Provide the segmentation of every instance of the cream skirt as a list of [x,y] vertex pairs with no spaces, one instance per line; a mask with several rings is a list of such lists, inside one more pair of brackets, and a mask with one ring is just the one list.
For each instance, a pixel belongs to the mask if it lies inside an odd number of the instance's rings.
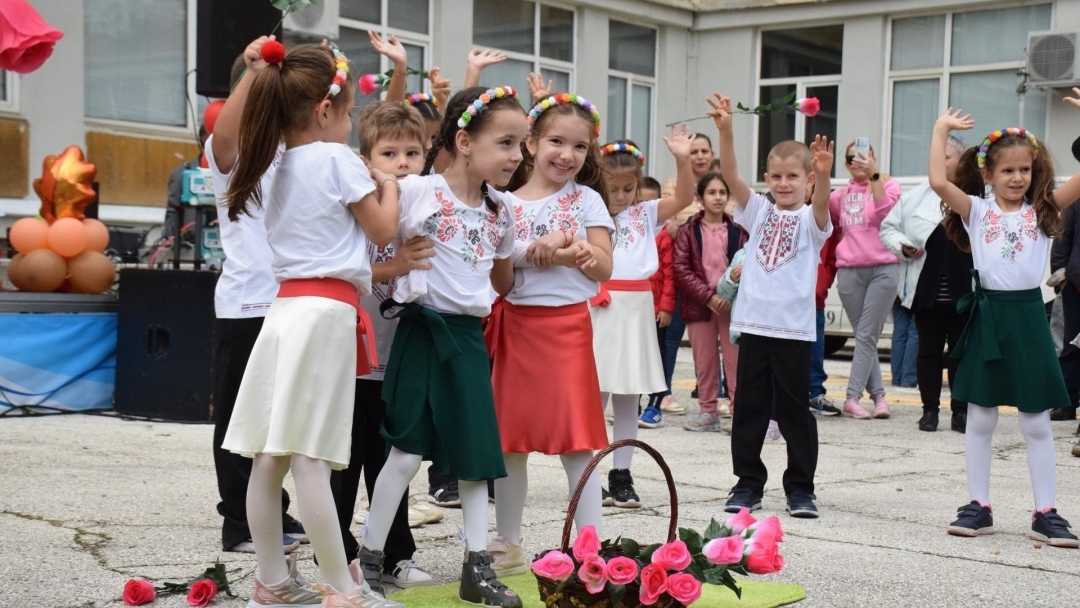
[[323,297],[305,296],[275,299],[269,310],[248,362],[223,444],[224,449],[249,457],[259,454],[284,455],[299,454],[327,461],[334,470],[346,468],[349,462],[356,373],[356,309],[347,304]]
[[649,394],[665,390],[666,385],[658,343],[654,314],[653,297],[651,291],[610,291],[611,302],[607,307],[591,307],[594,352],[601,391],[616,394]]

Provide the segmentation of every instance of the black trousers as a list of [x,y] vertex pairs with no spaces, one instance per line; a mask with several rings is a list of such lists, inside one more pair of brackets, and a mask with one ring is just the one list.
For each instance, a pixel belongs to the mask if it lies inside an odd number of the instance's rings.
[[817,423],[806,404],[809,387],[811,342],[760,336],[745,333],[741,335],[737,375],[738,393],[733,416],[731,444],[734,473],[739,479],[735,487],[748,489],[760,495],[764,492],[768,471],[760,457],[775,399],[776,418],[779,428],[787,443],[788,464],[782,480],[785,493],[813,493],[818,451]]
[[[924,409],[939,410],[942,387],[942,369],[946,366],[950,388],[954,384],[959,361],[944,354],[946,343],[951,351],[955,347],[969,318],[968,312],[958,313],[954,302],[935,302],[932,308],[916,310],[914,314],[919,343],[916,367],[917,380]],[[951,406],[953,413],[967,411],[968,402],[952,399]]]
[[1062,291],[1062,303],[1064,318],[1063,348],[1059,357],[1059,361],[1071,402],[1075,407],[1080,399],[1080,348],[1069,343],[1080,333],[1080,294],[1077,290],[1077,286],[1065,284]]
[[[263,317],[239,319],[215,319],[213,331],[212,400],[215,424],[213,443],[213,453],[220,499],[216,509],[223,518],[222,537],[223,551],[251,538],[246,516],[246,497],[252,464],[252,459],[222,449],[222,444],[227,431],[243,375],[255,342],[263,325]],[[286,513],[291,500],[283,488],[282,499],[283,524],[286,532],[295,521]]]
[[[375,483],[387,457],[387,447],[380,433],[381,425],[386,413],[386,406],[381,397],[382,381],[356,380],[355,406],[353,415],[350,459],[348,468],[331,472],[331,485],[347,558],[349,562],[357,558],[359,543],[350,531],[359,487],[360,477],[363,472],[368,497],[373,499]],[[408,525],[408,490],[399,504],[384,547],[386,571],[390,572],[398,561],[412,559],[416,546]]]

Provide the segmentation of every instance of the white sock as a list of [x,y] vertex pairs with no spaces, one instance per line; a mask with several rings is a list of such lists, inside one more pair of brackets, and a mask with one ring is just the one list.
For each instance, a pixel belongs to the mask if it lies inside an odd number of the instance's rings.
[[487,546],[488,520],[488,502],[487,481],[472,481],[458,480],[459,492],[463,514],[466,546],[468,551],[473,552],[485,551]]
[[[601,534],[602,504],[601,483],[598,475],[594,469],[581,495],[575,515],[575,524],[579,533],[584,526],[591,525],[595,526],[597,533]],[[580,451],[559,455],[567,475],[571,496],[589,462],[593,456],[592,451]]]
[[496,529],[498,536],[502,537],[515,544],[521,545],[521,530],[528,489],[528,475],[527,471],[528,453],[503,453],[507,477],[495,480]]
[[[636,439],[638,435],[638,404],[640,396],[635,394],[631,395],[613,394],[611,397],[614,421],[612,430],[613,442],[625,439]],[[634,447],[624,447],[614,451],[613,463],[614,469],[630,469],[634,452]]]
[[[282,551],[283,525],[282,527],[281,490],[282,482],[289,469],[290,457],[282,457],[265,454],[257,454],[253,461],[246,497],[246,507],[248,524],[255,549],[259,579],[265,584],[273,584],[286,580],[290,574]],[[340,528],[338,534],[340,540]]]
[[1019,427],[1025,439],[1029,472],[1034,496],[1036,511],[1055,507],[1056,481],[1056,461],[1053,434],[1048,411],[1037,413],[1019,413]]
[[298,510],[310,543],[316,555],[321,576],[337,590],[344,593],[351,591],[356,585],[348,569],[340,525],[337,519],[337,512],[330,484],[330,467],[328,462],[295,453],[290,463],[296,488]]
[[969,404],[965,437],[965,457],[970,499],[985,505],[990,505],[989,495],[990,476],[992,453],[992,439],[998,420],[998,407],[983,407],[972,403]]
[[392,447],[375,484],[373,496],[369,497],[371,502],[364,533],[363,546],[373,551],[383,551],[394,518],[409,483],[419,470],[422,462],[422,456],[408,453]]

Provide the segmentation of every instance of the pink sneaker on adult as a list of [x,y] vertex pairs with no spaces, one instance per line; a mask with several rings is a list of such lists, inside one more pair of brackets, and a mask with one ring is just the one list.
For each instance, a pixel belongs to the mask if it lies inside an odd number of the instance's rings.
[[876,419],[888,419],[890,416],[890,411],[883,395],[879,395],[873,398],[875,405],[872,416]]
[[859,403],[859,399],[856,397],[849,397],[844,403],[842,409],[842,416],[847,417],[852,417],[858,419],[871,419],[871,414],[864,409]]

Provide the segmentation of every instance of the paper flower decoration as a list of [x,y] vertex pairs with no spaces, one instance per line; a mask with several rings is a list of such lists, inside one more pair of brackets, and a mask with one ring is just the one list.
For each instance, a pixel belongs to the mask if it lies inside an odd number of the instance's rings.
[[25,0],[3,0],[0,4],[0,69],[26,74],[35,71],[51,56],[55,43],[62,38],[64,34],[47,23],[40,16]]

